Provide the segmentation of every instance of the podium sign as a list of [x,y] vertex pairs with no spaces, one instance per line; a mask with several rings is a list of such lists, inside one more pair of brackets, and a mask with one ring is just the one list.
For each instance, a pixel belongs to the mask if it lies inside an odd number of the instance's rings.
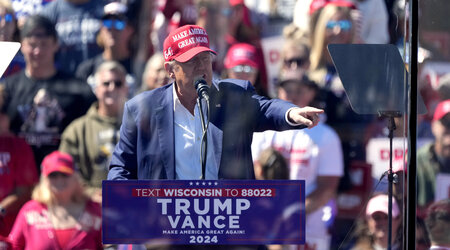
[[240,180],[149,180],[143,181],[132,180],[128,181],[103,181],[103,244],[207,244],[216,245],[237,244],[241,245],[256,244],[305,244],[305,213],[304,209],[305,193],[305,182],[301,180],[276,180],[272,181]]

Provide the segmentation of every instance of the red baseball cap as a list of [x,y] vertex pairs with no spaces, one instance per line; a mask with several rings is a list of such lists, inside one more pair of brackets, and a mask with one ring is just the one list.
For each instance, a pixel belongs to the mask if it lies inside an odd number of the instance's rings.
[[433,121],[437,121],[443,118],[446,114],[450,113],[450,99],[446,99],[448,100],[441,101],[437,106],[434,113],[433,120]]
[[41,166],[42,170],[42,175],[47,176],[51,173],[55,172],[59,172],[64,173],[70,175],[74,173],[74,166],[73,159],[69,154],[58,151],[54,151],[43,159]]
[[331,4],[336,6],[347,7],[352,9],[356,9],[356,5],[351,1],[347,0],[328,0],[327,4]]
[[239,44],[235,44],[230,47],[224,60],[224,66],[228,69],[238,65],[248,65],[255,68],[259,68],[259,66],[257,60],[257,53],[256,49],[257,48],[252,45],[244,43],[237,43]]
[[169,34],[166,38],[164,42],[164,48],[163,52],[165,61],[170,61],[175,60],[179,62],[185,62],[189,60],[193,57],[201,52],[208,51],[215,54],[217,53],[209,48],[209,40],[208,36],[206,32],[202,27],[194,25],[186,25],[176,29]]
[[329,1],[330,0],[312,0],[309,7],[309,13],[310,15],[316,11],[324,7]]
[[[388,195],[384,194],[380,194],[371,198],[368,203],[366,209],[366,216],[370,216],[376,212],[381,212],[387,214],[388,214],[388,205],[389,199]],[[395,218],[400,215],[400,211],[398,205],[395,199],[393,197],[392,199],[392,217]]]
[[244,0],[229,0],[230,7],[231,6],[235,6],[240,4],[244,5],[244,3],[245,5]]

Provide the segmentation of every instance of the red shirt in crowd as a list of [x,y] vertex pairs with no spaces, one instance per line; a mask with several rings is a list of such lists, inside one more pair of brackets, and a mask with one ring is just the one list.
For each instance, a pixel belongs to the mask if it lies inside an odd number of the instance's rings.
[[[12,193],[16,187],[21,186],[30,187],[38,182],[38,175],[32,151],[29,145],[22,139],[12,135],[0,135],[0,201]],[[7,237],[14,223],[15,218],[19,210],[13,211],[8,210],[8,214],[3,218],[3,222],[0,226],[0,236]]]
[[[102,249],[101,228],[102,223],[101,218],[101,205],[92,201],[88,201],[84,211],[80,218],[77,226],[74,231],[68,229],[64,231],[71,233],[70,239],[68,239],[61,230],[55,230],[49,218],[47,206],[36,201],[32,200],[25,204],[19,213],[9,236],[9,241],[12,245],[12,249],[23,249],[27,250],[38,249]],[[61,247],[61,243],[66,245]]]

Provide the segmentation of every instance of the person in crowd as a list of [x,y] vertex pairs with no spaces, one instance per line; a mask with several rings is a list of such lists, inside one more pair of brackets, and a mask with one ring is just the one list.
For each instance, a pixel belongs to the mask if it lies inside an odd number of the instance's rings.
[[227,33],[230,21],[232,23],[232,11],[229,0],[196,0],[195,5],[197,14],[197,18],[195,24],[205,29],[210,39],[210,47],[217,53],[213,62],[213,72],[218,75],[220,75],[224,69],[224,60],[230,45],[227,41]]
[[206,82],[209,87],[210,105],[208,133],[207,140],[208,144],[205,179],[237,179],[254,178],[254,174],[250,146],[251,139],[253,132],[269,129],[290,129],[316,126],[323,110],[310,107],[300,108],[283,100],[269,99],[256,95],[253,86],[247,81],[230,79],[221,81],[212,79],[212,57],[215,52],[209,46],[208,35],[204,29],[195,25],[187,25],[174,30],[166,39],[164,43],[165,69],[174,82],[163,87],[140,94],[125,104],[123,121],[120,133],[120,138],[112,157],[108,180],[133,179],[199,179],[202,175],[199,158],[191,156],[200,155],[201,141],[196,139],[202,135],[197,99],[198,95],[193,83],[199,79]]
[[255,174],[256,179],[260,180],[264,180],[289,179],[289,167],[284,156],[278,151],[270,147],[263,150],[260,154],[256,161],[254,162]]
[[162,21],[158,28],[158,35],[160,43],[160,49],[163,50],[163,42],[165,38],[170,32],[179,27],[186,25],[191,25],[196,23],[198,15],[194,0],[176,1],[178,0],[169,0],[159,4],[157,7],[160,11]]
[[[250,44],[256,47],[256,52],[259,68],[259,78],[258,80],[263,89],[267,92],[268,84],[268,80],[267,69],[264,60],[264,55],[261,40],[262,32],[267,26],[267,18],[259,18],[264,15],[257,15],[255,12],[248,8],[244,0],[229,0],[230,13],[227,13],[228,17],[226,26],[227,30],[225,37],[228,48],[237,43],[245,43]],[[260,16],[257,18],[252,18],[252,17]]]
[[[255,157],[259,156],[261,151],[268,147],[272,147],[280,152],[287,160],[289,167],[290,175],[290,179],[300,179],[305,180],[306,189],[305,193],[306,229],[306,243],[311,247],[315,245],[321,249],[329,249],[331,237],[328,232],[328,228],[327,224],[332,223],[321,219],[329,215],[330,208],[327,204],[332,202],[336,194],[340,178],[343,174],[344,169],[342,149],[340,140],[336,132],[327,125],[321,122],[315,127],[308,130],[291,130],[279,132],[273,131],[267,131],[260,133],[255,133],[253,137],[252,152]],[[315,97],[318,92],[318,86],[307,78],[301,69],[288,71],[280,77],[280,81],[277,86],[277,90],[278,98],[291,102],[301,107],[306,106],[316,106]]]
[[30,199],[33,186],[38,182],[38,174],[31,148],[23,139],[17,137],[9,131],[9,116],[3,111],[4,99],[4,86],[0,85],[0,237],[7,237],[10,231],[21,206]]
[[75,120],[67,127],[62,135],[59,151],[68,153],[72,156],[82,178],[89,188],[93,188],[91,193],[97,200],[101,198],[101,192],[102,180],[106,180],[110,160],[114,147],[118,140],[123,106],[127,99],[128,89],[125,78],[127,73],[125,69],[120,63],[113,61],[105,61],[97,67],[95,75],[95,86],[94,90],[98,101],[92,105],[87,114]]
[[357,23],[357,39],[359,43],[376,44],[384,44],[388,43],[390,38],[388,30],[388,11],[384,0],[341,0],[337,1],[329,0],[306,0],[304,1],[296,1],[293,21],[294,25],[312,32],[315,28],[318,17],[325,6],[330,3],[350,7],[352,19]]
[[450,73],[447,73],[445,74],[439,78],[439,85],[437,90],[440,98],[441,100],[445,100],[450,99]]
[[314,41],[311,45],[310,62],[310,78],[322,88],[330,89],[334,93],[340,97],[343,93],[343,88],[338,78],[330,55],[327,50],[327,44],[351,44],[354,39],[354,34],[355,28],[350,14],[351,8],[329,3],[323,9],[317,21],[316,28],[311,34]]
[[157,1],[128,0],[130,1],[119,1],[126,4],[127,8],[127,24],[132,26],[134,31],[131,41],[132,55],[133,60],[132,63],[133,73],[135,77],[136,91],[139,91],[139,87],[142,82],[142,76],[146,63],[151,56],[156,53],[163,50],[158,48],[159,42],[157,36],[157,29],[156,27],[160,22],[154,18],[160,12],[158,6],[163,2]]
[[12,7],[11,2],[8,0],[1,0],[0,3],[0,14],[1,18],[0,23],[0,41],[19,41],[19,30],[17,26],[17,22],[14,11]]
[[[11,4],[10,0],[0,0],[0,41],[9,42],[19,42],[19,30],[17,26],[17,22],[14,11]],[[22,54],[18,52],[13,59],[6,70],[1,77],[2,79],[20,71],[25,67],[25,62]]]
[[165,59],[161,52],[156,53],[147,61],[144,72],[142,77],[141,92],[155,89],[156,88],[161,87],[169,83],[169,78],[167,73],[165,70],[164,65]]
[[253,45],[259,48],[260,44],[261,35],[262,27],[255,23],[251,19],[251,11],[246,5],[244,0],[230,0],[231,13],[228,24],[227,41],[230,45],[237,43],[248,43]]
[[418,209],[423,211],[429,204],[435,200],[435,195],[437,187],[436,186],[436,179],[439,174],[450,174],[450,98],[446,100],[442,101],[436,106],[431,126],[432,132],[435,138],[433,142],[427,144],[420,148],[417,153],[417,201]]
[[85,193],[80,181],[80,177],[74,168],[74,163],[72,157],[68,154],[57,151],[55,151],[44,158],[42,164],[41,179],[32,194],[32,200],[27,202],[20,211],[8,238],[12,246],[12,249],[103,249],[101,235],[101,227],[102,223],[101,212],[101,206],[97,203],[93,202]]
[[[352,249],[387,249],[388,245],[388,207],[389,197],[385,194],[375,194],[369,201],[366,207],[365,217],[362,223],[360,223],[359,227],[356,231],[357,240]],[[397,201],[392,197],[392,236],[391,249],[401,249],[401,213]]]
[[133,66],[131,41],[134,31],[134,29],[128,21],[127,16],[127,6],[119,2],[112,2],[104,6],[104,13],[102,19],[102,25],[98,34],[97,39],[98,45],[103,48],[103,52],[101,54],[82,62],[78,67],[75,76],[80,79],[88,82],[91,86],[95,84],[93,77],[97,67],[105,61],[112,60],[117,61],[123,65],[128,73],[127,78],[127,82],[130,86],[130,90],[134,93],[135,76]]
[[284,74],[288,71],[301,71],[304,75],[309,69],[310,63],[309,59],[310,51],[308,32],[304,31],[293,25],[287,25],[283,30],[283,35],[286,39],[281,50],[281,59],[282,63],[280,71],[280,75]]
[[101,53],[101,50],[96,41],[97,34],[101,27],[101,18],[103,14],[103,7],[105,4],[105,0],[53,0],[48,4],[38,13],[50,19],[55,25],[59,39],[59,48],[57,60],[58,68],[70,74],[74,74],[77,68],[80,63]]
[[52,1],[53,0],[11,0],[12,4],[12,6],[14,9],[16,17],[17,17],[18,27],[22,27],[25,22],[26,18],[31,15],[36,14],[40,11],[41,11],[44,6]]
[[[376,117],[372,115],[364,115],[356,114],[351,107],[350,103],[327,48],[328,44],[351,44],[355,38],[355,25],[352,20],[351,14],[352,8],[341,3],[343,1],[337,1],[326,4],[321,11],[316,24],[315,29],[311,34],[313,42],[311,46],[309,76],[311,80],[318,84],[320,88],[319,99],[322,103],[321,108],[323,108],[327,114],[326,121],[338,134],[342,141],[345,166],[349,166],[352,161],[357,160],[365,160],[365,154],[364,141],[361,135],[368,125]],[[349,130],[349,126],[353,127]]]
[[50,20],[40,15],[35,15],[28,17],[21,31],[22,52],[26,62],[26,68],[18,73],[5,79],[3,83],[5,87],[6,99],[6,109],[11,121],[11,130],[27,141],[32,147],[37,166],[39,166],[44,156],[58,148],[62,131],[73,120],[86,113],[89,107],[95,100],[95,96],[89,86],[84,82],[79,81],[57,69],[54,63],[55,55],[58,49],[58,42],[56,30]]
[[329,3],[320,11],[315,30],[310,34],[312,39],[310,57],[309,78],[318,84],[321,89],[320,98],[324,101],[324,106],[327,116],[327,123],[336,128],[337,123],[349,121],[348,116],[353,113],[346,98],[343,86],[338,76],[330,55],[327,50],[327,45],[331,43],[345,44],[352,43],[354,36],[354,25],[350,16],[351,8],[335,4]]
[[450,236],[448,232],[450,231],[450,199],[445,199],[433,203],[427,210],[427,215],[425,219],[426,228],[427,228],[431,242],[431,246],[430,249],[434,249],[438,250],[443,249],[450,249]]
[[257,53],[257,49],[252,45],[244,43],[238,43],[231,46],[228,51],[224,61],[224,65],[226,70],[225,75],[228,78],[239,79],[249,81],[253,86],[258,94],[263,96],[267,96],[267,92],[265,88],[260,81],[261,77],[259,69],[261,68]]
[[415,244],[416,250],[429,250],[431,245],[428,232],[425,223],[424,219],[420,217],[416,217],[416,226],[415,237],[416,241]]

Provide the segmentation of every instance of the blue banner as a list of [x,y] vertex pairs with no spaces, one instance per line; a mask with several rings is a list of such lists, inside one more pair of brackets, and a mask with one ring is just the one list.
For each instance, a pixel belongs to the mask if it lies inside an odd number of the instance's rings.
[[203,181],[175,180],[148,180],[142,181],[131,180],[127,181],[103,181],[102,193],[103,197],[103,244],[211,244],[216,245],[237,244],[241,245],[256,244],[305,244],[305,213],[304,209],[305,193],[305,182],[301,180],[209,180]]

